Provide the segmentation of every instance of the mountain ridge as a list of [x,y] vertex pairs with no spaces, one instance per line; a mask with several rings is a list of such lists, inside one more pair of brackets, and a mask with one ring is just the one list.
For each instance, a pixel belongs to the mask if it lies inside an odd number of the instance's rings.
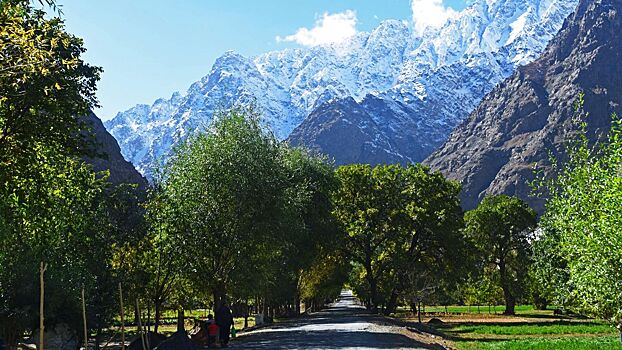
[[[173,94],[170,99],[159,99],[151,105],[140,105],[121,113],[105,123],[106,127],[119,142],[124,156],[144,174],[148,174],[153,162],[166,158],[171,147],[200,126],[209,123],[215,111],[237,104],[256,103],[266,123],[279,139],[285,139],[315,111],[327,102],[352,97],[358,104],[370,95],[408,107],[414,119],[426,118],[429,125],[436,125],[433,137],[441,134],[447,137],[451,129],[466,117],[479,101],[495,84],[511,74],[515,67],[527,62],[541,52],[546,42],[557,32],[563,20],[574,8],[575,0],[479,0],[440,28],[430,28],[421,35],[414,35],[408,24],[398,20],[385,20],[370,33],[362,32],[343,43],[270,52],[249,59],[229,50],[216,61],[209,74],[191,85],[185,94]],[[402,159],[418,159],[425,155],[399,154]],[[302,144],[312,144],[313,140],[301,137]],[[339,159],[339,153],[329,155]],[[396,149],[400,153],[408,150]]]
[[584,109],[587,113],[588,135],[593,142],[603,136],[609,128],[612,113],[622,111],[622,0],[581,0],[575,12],[565,22],[562,29],[551,41],[542,55],[535,61],[521,68],[492,91],[463,123],[457,127],[444,145],[423,162],[451,178],[463,182],[462,202],[465,209],[474,208],[485,195],[496,194],[516,195],[525,200],[541,214],[544,209],[544,199],[532,197],[529,182],[535,178],[534,167],[540,169],[544,175],[552,175],[548,160],[549,151],[563,159],[565,144],[577,130],[577,126],[573,120],[575,103],[580,93],[584,94]]

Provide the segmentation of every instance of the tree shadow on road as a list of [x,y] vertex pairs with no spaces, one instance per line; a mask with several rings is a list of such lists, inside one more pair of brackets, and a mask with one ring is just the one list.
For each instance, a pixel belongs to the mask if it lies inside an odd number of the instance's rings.
[[250,335],[242,338],[231,344],[231,348],[238,349],[313,349],[349,349],[353,348],[372,349],[440,349],[440,347],[417,342],[401,334],[354,331],[325,330],[319,331],[307,331],[270,329],[257,334]]

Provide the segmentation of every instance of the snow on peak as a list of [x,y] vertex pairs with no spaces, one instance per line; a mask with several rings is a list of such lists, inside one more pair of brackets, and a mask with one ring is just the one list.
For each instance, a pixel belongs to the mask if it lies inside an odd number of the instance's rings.
[[262,113],[265,123],[283,140],[318,106],[333,99],[351,97],[358,101],[370,94],[403,103],[415,113],[434,120],[439,127],[449,129],[465,117],[495,85],[510,74],[516,66],[526,64],[537,57],[577,4],[578,0],[476,0],[463,11],[449,13],[441,25],[426,25],[423,29],[401,20],[386,20],[369,33],[359,32],[347,40],[308,47],[269,52],[255,57],[246,57],[229,50],[216,60],[209,74],[191,85],[185,93],[175,93],[168,99],[159,99],[151,105],[137,105],[104,123],[110,132],[119,142],[123,155],[143,173],[149,175],[149,169],[155,161],[166,157],[172,146],[193,130],[209,123],[215,111],[237,104],[255,103]]

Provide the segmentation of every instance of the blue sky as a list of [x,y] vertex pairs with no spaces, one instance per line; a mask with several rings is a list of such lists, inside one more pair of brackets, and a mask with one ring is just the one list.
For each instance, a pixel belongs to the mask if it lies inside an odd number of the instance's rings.
[[465,7],[466,0],[264,0],[186,0],[173,2],[158,0],[107,0],[103,1],[59,0],[68,31],[84,39],[87,50],[85,58],[88,62],[105,68],[97,91],[102,108],[95,112],[103,119],[110,119],[118,112],[129,108],[138,103],[151,103],[159,97],[168,97],[174,91],[185,91],[190,84],[208,73],[215,59],[228,49],[250,56],[273,50],[313,44],[322,38],[313,28],[330,22],[340,27],[326,29],[328,33],[352,30],[369,31],[384,19],[396,19],[413,20],[413,8],[416,2],[422,18],[431,18],[423,8],[431,6],[444,11],[459,10]]

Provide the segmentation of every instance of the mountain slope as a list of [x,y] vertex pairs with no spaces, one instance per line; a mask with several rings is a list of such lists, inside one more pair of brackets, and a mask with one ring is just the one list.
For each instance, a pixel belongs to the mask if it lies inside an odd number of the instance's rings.
[[312,112],[299,127],[293,131],[288,140],[293,146],[304,146],[333,157],[337,165],[356,163],[382,164],[387,163],[411,163],[420,162],[445,141],[446,132],[433,123],[433,118],[424,118],[412,113],[412,109],[400,102],[382,98],[377,96],[369,95],[359,102],[351,98],[340,99],[327,102]]
[[86,162],[92,165],[95,171],[100,171],[109,170],[110,174],[109,181],[115,184],[136,184],[142,189],[146,188],[147,182],[134,167],[131,163],[127,162],[123,157],[117,142],[112,135],[108,133],[100,119],[92,113],[82,119],[91,130],[95,138],[97,157],[91,158],[85,158]]
[[610,125],[610,115],[615,112],[622,113],[622,0],[581,0],[575,13],[568,18],[560,32],[551,42],[540,58],[519,70],[490,93],[464,123],[454,130],[448,141],[424,162],[428,165],[463,183],[463,206],[467,209],[474,208],[485,195],[503,193],[518,196],[526,200],[539,212],[543,212],[543,200],[530,197],[529,181],[534,178],[534,163],[545,170],[549,151],[561,156],[566,141],[571,137],[577,126],[572,117],[574,113],[573,104],[582,91],[585,95],[585,109],[589,114],[587,120],[589,128],[588,133],[593,140],[603,135]]
[[[351,98],[360,104],[369,94],[390,102],[396,102],[408,109],[413,118],[435,127],[430,137],[436,138],[437,134],[448,135],[451,129],[468,115],[484,95],[518,66],[529,62],[542,51],[546,43],[560,28],[564,18],[573,10],[577,0],[476,0],[468,8],[439,28],[429,28],[421,34],[414,34],[406,22],[394,20],[384,21],[370,33],[359,33],[344,43],[271,52],[252,58],[229,52],[217,59],[210,73],[194,84],[183,95],[175,93],[170,99],[159,99],[151,105],[139,105],[106,122],[106,126],[119,142],[124,156],[144,174],[148,174],[153,161],[165,158],[173,145],[197,128],[208,123],[216,110],[236,104],[256,103],[263,115],[265,123],[283,140],[318,108],[326,108],[326,102]],[[399,158],[410,159],[421,157],[402,149],[395,149]],[[299,138],[303,144],[313,144],[314,140]],[[421,134],[423,143],[434,143]],[[384,117],[376,113],[375,119]],[[339,159],[341,154],[331,154]],[[387,139],[396,136],[389,133]]]

